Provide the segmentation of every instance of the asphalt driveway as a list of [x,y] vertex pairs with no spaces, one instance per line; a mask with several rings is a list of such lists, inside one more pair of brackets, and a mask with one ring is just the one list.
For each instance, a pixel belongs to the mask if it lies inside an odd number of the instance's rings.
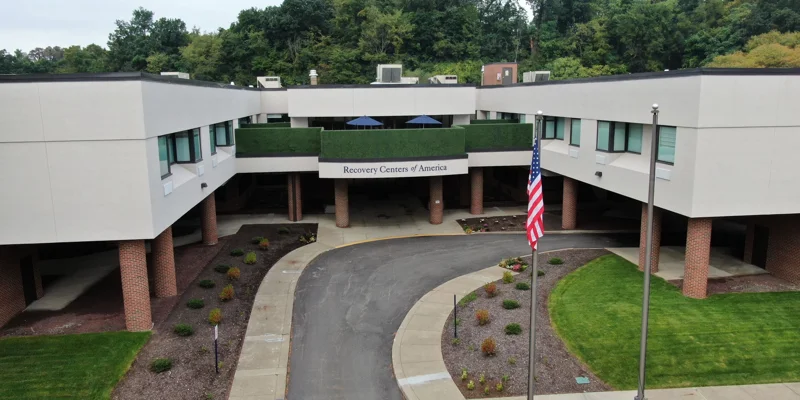
[[[298,282],[293,310],[293,333],[290,362],[289,400],[343,399],[351,400],[401,400],[402,396],[392,373],[391,349],[394,335],[408,311],[423,295],[450,279],[488,267],[505,257],[524,255],[530,251],[524,235],[481,235],[409,238],[373,242],[332,250],[323,254],[305,269]],[[543,238],[540,245],[542,251],[570,248],[584,248],[638,246],[639,233],[607,235],[586,234],[548,235]]]

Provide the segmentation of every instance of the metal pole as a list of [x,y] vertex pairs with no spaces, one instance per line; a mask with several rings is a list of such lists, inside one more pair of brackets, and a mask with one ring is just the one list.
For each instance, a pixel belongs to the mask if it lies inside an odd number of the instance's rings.
[[457,307],[456,296],[454,293],[454,321],[454,338],[458,338],[457,333]]
[[[535,363],[536,313],[537,281],[538,255],[538,251],[532,249],[531,296],[531,300],[529,340],[529,361],[528,384],[528,400],[533,400],[535,392]],[[535,135],[534,140],[538,148],[541,128],[542,112],[538,110],[535,121]]]
[[658,104],[653,104],[652,108],[653,120],[652,126],[650,164],[647,212],[646,239],[644,275],[641,336],[639,366],[638,390],[635,400],[645,400],[646,355],[649,317],[650,288],[653,227],[655,176],[658,134]]

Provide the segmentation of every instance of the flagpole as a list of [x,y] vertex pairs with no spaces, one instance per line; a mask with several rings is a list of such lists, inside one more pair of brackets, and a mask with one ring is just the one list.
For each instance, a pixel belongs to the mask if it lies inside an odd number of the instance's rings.
[[659,113],[658,104],[652,104],[652,112],[653,116],[651,142],[650,167],[647,210],[646,238],[645,251],[644,276],[644,287],[642,313],[642,320],[640,350],[639,365],[638,390],[635,400],[645,400],[646,355],[649,318],[650,290],[651,266],[654,203],[655,171],[657,154],[658,128],[658,115]]
[[[529,340],[529,360],[528,383],[528,400],[533,400],[535,391],[535,335],[537,285],[538,251],[532,248],[532,254],[531,291],[531,300]],[[534,148],[539,148],[539,141],[540,137],[541,123],[543,113],[540,109],[536,114],[535,121],[534,138],[535,144]],[[538,240],[537,245],[538,248]]]

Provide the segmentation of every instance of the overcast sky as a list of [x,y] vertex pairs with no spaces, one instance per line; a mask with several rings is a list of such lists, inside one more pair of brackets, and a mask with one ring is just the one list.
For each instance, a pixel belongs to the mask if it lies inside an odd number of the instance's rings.
[[[73,45],[85,46],[94,43],[107,48],[108,35],[115,29],[115,20],[130,20],[133,10],[140,6],[155,12],[155,19],[163,17],[183,19],[189,29],[196,26],[202,31],[213,31],[220,27],[227,28],[237,18],[239,11],[253,7],[263,8],[270,5],[279,5],[283,0],[2,0],[3,11],[0,15],[0,49],[28,51],[37,47],[56,46],[67,47]],[[519,1],[527,9],[527,2]]]

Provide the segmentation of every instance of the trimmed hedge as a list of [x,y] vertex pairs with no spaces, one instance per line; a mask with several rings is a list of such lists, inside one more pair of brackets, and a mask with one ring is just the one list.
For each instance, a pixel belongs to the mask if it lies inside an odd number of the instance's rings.
[[462,126],[465,130],[465,147],[467,152],[471,151],[475,151],[498,150],[496,151],[530,149],[533,145],[533,124],[522,124],[500,123],[498,124],[489,124],[467,125]]
[[245,124],[239,128],[287,128],[291,126],[291,122],[276,122],[272,123],[255,123]]
[[352,130],[338,131],[321,131],[321,147],[320,158],[335,159],[401,158],[465,155],[465,130],[462,126],[453,128],[423,129]]
[[471,120],[470,123],[472,125],[497,124],[513,124],[521,122],[517,119],[496,119],[494,120]]
[[323,128],[291,128],[287,127],[265,128],[251,128],[249,127],[236,129],[235,138],[237,156],[247,157],[254,156],[304,154],[320,154],[320,134]]

